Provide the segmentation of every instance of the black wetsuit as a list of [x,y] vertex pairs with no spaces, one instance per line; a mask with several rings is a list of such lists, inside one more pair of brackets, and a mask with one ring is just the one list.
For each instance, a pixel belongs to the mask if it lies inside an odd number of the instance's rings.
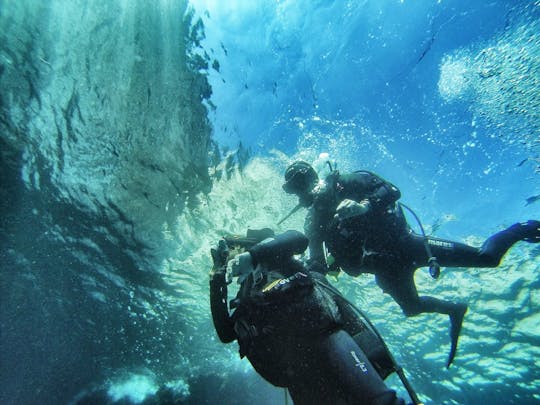
[[[323,245],[324,241],[336,262],[346,273],[355,276],[365,272],[375,274],[377,284],[399,304],[405,315],[410,316],[425,312],[435,312],[452,315],[464,310],[464,304],[457,304],[431,297],[419,297],[414,282],[414,270],[428,265],[428,256],[425,245],[426,241],[424,237],[413,232],[408,225],[397,201],[400,197],[400,191],[393,185],[371,172],[360,171],[344,175],[335,172],[326,179],[326,188],[315,197],[306,219],[305,232],[309,239],[310,260],[325,263]],[[532,232],[533,237],[538,234],[538,221],[529,221],[529,226],[517,224],[492,236],[479,249],[460,243],[428,236],[427,240],[432,254],[441,266],[450,267],[496,267],[507,250],[516,242],[525,238]],[[366,214],[341,221],[334,218],[337,207],[345,198],[359,202],[367,199],[372,207]]]
[[[226,343],[238,339],[241,356],[246,356],[259,374],[272,384],[288,388],[295,405],[323,403],[348,404],[405,404],[386,384],[349,333],[351,317],[341,310],[342,305],[336,301],[336,297],[323,286],[327,282],[321,274],[315,272],[311,273],[299,262],[289,258],[279,258],[279,264],[269,265],[260,260],[261,252],[256,246],[250,251],[254,261],[264,265],[248,276],[242,283],[237,298],[230,303],[234,310],[231,316],[227,304],[227,286],[224,273],[215,273],[210,281],[210,293],[212,314],[215,327],[220,339]],[[307,248],[307,238],[295,231],[293,237],[301,235]],[[282,279],[290,280],[280,284],[275,281]],[[286,238],[292,235],[290,230]]]

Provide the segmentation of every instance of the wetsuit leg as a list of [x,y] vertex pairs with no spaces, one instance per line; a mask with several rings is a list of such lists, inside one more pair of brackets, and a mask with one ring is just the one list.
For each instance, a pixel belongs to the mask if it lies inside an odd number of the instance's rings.
[[484,258],[489,258],[491,267],[497,267],[505,253],[517,242],[523,240],[530,243],[536,243],[540,242],[540,221],[530,220],[529,221],[515,224],[506,229],[495,234],[490,237],[485,241],[480,249],[480,256]]
[[457,304],[428,296],[419,296],[414,281],[414,271],[409,269],[397,270],[391,273],[380,273],[376,274],[376,281],[379,287],[386,293],[390,295],[399,305],[406,316],[413,316],[421,313],[430,312],[434,312],[451,315],[455,312]]
[[[540,241],[540,221],[535,221],[531,220],[523,223],[517,223],[504,230],[497,233],[488,238],[479,249],[465,244],[429,236],[427,239],[432,254],[441,266],[450,267],[497,267],[505,253],[517,242],[523,240],[532,243],[536,243]],[[428,265],[427,261],[428,259],[423,236],[414,233],[410,233],[404,242],[405,250],[414,257],[415,267],[422,267]]]
[[[489,257],[482,257],[480,249],[465,244],[439,238],[428,236],[427,239],[432,256],[436,258],[438,263],[442,266],[449,267],[489,267],[491,260]],[[428,266],[428,255],[425,243],[425,238],[421,235],[412,233],[408,235],[407,240],[404,244],[405,250],[409,255],[413,257],[413,265],[415,268]]]
[[451,326],[450,331],[451,343],[451,347],[447,363],[447,368],[452,362],[456,353],[458,340],[461,329],[464,316],[467,310],[467,305],[463,303],[455,303],[428,296],[419,296],[414,281],[414,269],[404,269],[400,271],[396,270],[392,273],[376,274],[376,283],[381,287],[384,292],[389,294],[400,306],[404,314],[409,317],[422,313],[430,313],[434,312],[449,315]]

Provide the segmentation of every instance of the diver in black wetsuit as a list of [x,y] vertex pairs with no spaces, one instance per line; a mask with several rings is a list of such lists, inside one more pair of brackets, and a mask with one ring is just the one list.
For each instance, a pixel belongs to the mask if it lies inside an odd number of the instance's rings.
[[299,196],[299,205],[309,209],[305,224],[305,232],[309,239],[310,260],[327,266],[323,242],[335,261],[332,266],[343,269],[349,275],[356,276],[362,273],[374,273],[378,285],[398,303],[407,317],[426,312],[435,312],[449,315],[451,323],[451,347],[447,365],[449,367],[456,353],[457,343],[467,305],[463,303],[455,303],[428,296],[419,296],[414,281],[414,272],[420,267],[429,266],[432,277],[437,278],[441,267],[496,267],[509,248],[515,243],[522,240],[533,243],[540,243],[540,221],[534,221],[515,224],[487,239],[479,249],[460,243],[414,233],[407,223],[402,210],[402,205],[397,202],[402,193],[395,186],[371,172],[361,171],[342,175],[335,169],[322,183],[313,168],[307,162],[297,161],[290,165],[285,172],[284,191]]
[[[405,404],[384,383],[383,378],[399,368],[386,356],[370,351],[377,343],[367,343],[368,350],[364,352],[351,335],[358,337],[366,332],[366,325],[353,315],[338,292],[329,285],[322,274],[310,271],[300,262],[294,259],[292,255],[302,253],[307,248],[308,240],[302,233],[289,231],[264,241],[247,244],[248,250],[229,261],[229,245],[236,245],[235,241],[220,241],[217,248],[212,250],[214,266],[210,274],[210,298],[213,321],[220,340],[225,343],[238,339],[241,357],[246,356],[259,374],[273,385],[287,388],[296,405],[325,403],[366,405],[371,404]],[[227,305],[227,271],[237,276],[241,286],[236,298],[231,301],[232,316]],[[419,403],[415,395],[411,395],[415,403]]]

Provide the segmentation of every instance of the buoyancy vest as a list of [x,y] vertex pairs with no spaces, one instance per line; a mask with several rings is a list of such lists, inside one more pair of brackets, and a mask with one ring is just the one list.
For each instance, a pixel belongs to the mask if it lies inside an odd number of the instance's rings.
[[311,339],[315,336],[337,329],[342,322],[338,307],[331,293],[322,288],[314,281],[313,277],[299,262],[291,260],[285,271],[277,269],[266,270],[259,268],[247,277],[242,284],[236,298],[231,301],[231,307],[236,309],[233,314],[234,325],[240,347],[240,355],[248,358],[253,366],[265,379],[277,386],[287,386],[289,369],[298,359],[298,342]]
[[320,333],[334,326],[339,319],[338,311],[333,298],[329,293],[318,288],[311,274],[302,267],[298,267],[292,274],[275,269],[269,270],[257,269],[243,282],[236,298],[231,303],[231,308],[236,308],[233,317],[236,322],[246,322],[256,327],[259,332],[263,330],[268,331],[273,330],[272,334],[283,336],[307,336]]

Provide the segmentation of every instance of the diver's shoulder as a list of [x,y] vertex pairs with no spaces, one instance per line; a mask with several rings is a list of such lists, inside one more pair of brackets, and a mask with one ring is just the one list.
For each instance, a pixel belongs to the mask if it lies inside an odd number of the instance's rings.
[[356,171],[342,174],[339,174],[338,181],[342,184],[364,183],[368,183],[379,177],[376,174],[372,172],[364,170],[360,170]]

